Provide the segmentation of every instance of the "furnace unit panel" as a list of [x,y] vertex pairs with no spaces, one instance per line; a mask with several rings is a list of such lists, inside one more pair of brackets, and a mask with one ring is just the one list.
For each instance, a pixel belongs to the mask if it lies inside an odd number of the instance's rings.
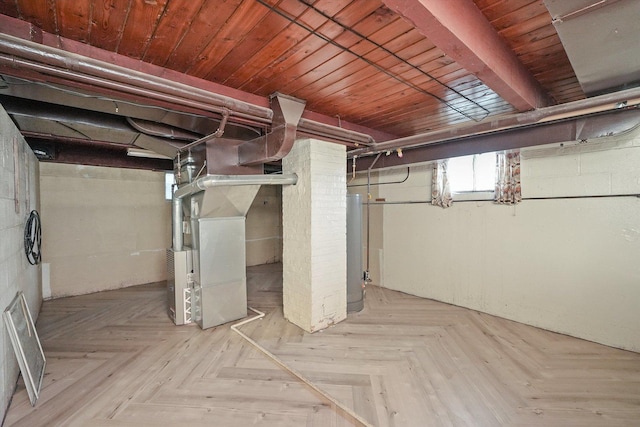
[[196,322],[204,329],[242,318],[247,315],[246,275],[245,250],[245,217],[231,217],[229,218],[202,218],[198,220],[197,234],[198,248],[194,253],[194,271],[196,279],[195,292],[196,316]]
[[176,325],[183,325],[191,322],[191,315],[190,298],[191,288],[188,280],[191,269],[190,263],[191,255],[191,251],[187,250],[174,252],[171,248],[167,252],[167,269],[168,305],[169,315]]

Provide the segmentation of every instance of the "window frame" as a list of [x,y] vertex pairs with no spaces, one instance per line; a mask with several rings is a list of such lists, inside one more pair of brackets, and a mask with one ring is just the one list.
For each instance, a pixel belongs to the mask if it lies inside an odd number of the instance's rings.
[[[473,183],[472,183],[474,190],[455,191],[451,187],[451,171],[448,167],[448,178],[452,197],[454,201],[472,201],[476,200],[480,201],[489,200],[493,200],[495,196],[495,186],[490,190],[475,190],[477,180],[476,165],[478,156],[492,154],[494,159],[494,166],[497,159],[497,152],[490,152],[486,153],[481,153],[465,156],[459,156],[462,157],[472,157],[472,175]],[[493,168],[493,176],[495,182],[495,165]]]

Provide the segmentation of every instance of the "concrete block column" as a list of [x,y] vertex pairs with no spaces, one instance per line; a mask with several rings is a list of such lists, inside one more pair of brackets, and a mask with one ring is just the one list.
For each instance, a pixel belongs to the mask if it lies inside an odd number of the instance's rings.
[[283,172],[298,174],[298,185],[283,187],[283,301],[285,318],[308,332],[313,332],[325,328],[346,318],[346,150],[344,146],[311,139],[298,140],[291,151],[283,160]]

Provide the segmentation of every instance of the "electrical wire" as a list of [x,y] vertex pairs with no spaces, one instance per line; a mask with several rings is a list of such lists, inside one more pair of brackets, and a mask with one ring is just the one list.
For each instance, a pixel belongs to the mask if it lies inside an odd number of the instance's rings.
[[405,177],[401,180],[385,182],[381,182],[368,184],[357,184],[347,185],[347,188],[368,186],[377,186],[395,184],[400,184],[405,182],[409,179],[410,175],[410,167],[407,167],[407,173]]
[[359,415],[351,408],[343,404],[335,398],[317,386],[298,371],[287,364],[275,355],[238,329],[242,326],[265,317],[265,313],[248,306],[248,309],[258,315],[239,322],[231,326],[230,329],[239,335],[267,357],[300,380],[331,403],[341,410],[357,424],[366,427],[373,427],[370,423]]
[[489,110],[439,80],[415,65],[407,61],[378,43],[371,40],[364,35],[342,24],[338,21],[303,0],[297,0],[305,5],[311,10],[313,10],[345,30],[350,32],[363,40],[368,42],[407,65],[421,73],[459,96],[472,103],[485,112],[482,118],[476,118],[449,103],[444,99],[406,80],[359,54],[324,35],[309,26],[298,21],[295,17],[268,3],[264,0],[255,0],[265,7],[315,36],[332,45],[344,51],[349,53],[392,78],[419,92],[435,99],[454,111],[471,120],[478,122],[484,119],[490,114]]

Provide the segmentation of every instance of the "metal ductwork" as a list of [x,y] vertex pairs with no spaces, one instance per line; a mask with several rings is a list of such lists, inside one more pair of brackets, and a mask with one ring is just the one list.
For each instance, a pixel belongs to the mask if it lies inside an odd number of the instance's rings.
[[[121,109],[130,111],[135,108],[133,104],[140,104],[137,109],[146,111],[139,118],[149,120],[153,116],[157,117],[157,121],[206,135],[194,126],[186,125],[183,117],[174,117],[181,112],[195,116],[199,115],[208,118],[228,115],[230,124],[234,126],[233,132],[225,131],[225,137],[236,141],[223,143],[234,146],[233,150],[240,152],[240,165],[251,166],[283,158],[292,143],[293,128],[297,125],[309,135],[348,145],[365,145],[374,140],[370,136],[337,126],[333,126],[308,118],[300,121],[305,102],[279,94],[271,97],[272,108],[247,102],[194,86],[70,52],[44,44],[5,34],[0,34],[0,68],[4,74],[43,85],[42,92],[53,89],[54,85],[71,86],[78,96],[75,101],[81,108],[118,111],[118,103],[122,100]],[[258,131],[272,125],[270,134],[254,137],[255,133],[241,127],[248,126]],[[151,111],[148,105],[167,110],[165,115]],[[70,91],[61,87],[58,92],[69,101]],[[237,147],[237,141],[248,141],[252,137],[253,142]],[[119,115],[137,117],[130,112]],[[157,147],[145,146],[145,148],[155,151]],[[98,106],[88,105],[87,99]],[[19,91],[8,87],[11,93]],[[255,98],[261,104],[260,97]],[[166,150],[159,149],[166,155]]]
[[640,55],[637,54],[639,45],[638,34],[640,10],[640,2],[633,0],[543,0],[552,17],[552,21],[582,88],[587,97],[595,95],[636,86],[640,86]]
[[245,218],[260,185],[294,185],[297,181],[297,175],[262,175],[263,163],[282,159],[291,149],[295,140],[297,125],[305,106],[305,102],[280,94],[271,96],[271,104],[274,114],[270,133],[247,141],[222,138],[229,113],[225,113],[217,131],[175,150],[174,171],[178,185],[173,197],[173,247],[168,250],[170,315],[177,325],[195,321],[204,329],[244,317],[246,313]]
[[269,162],[280,160],[289,153],[295,141],[297,125],[302,115],[305,106],[305,102],[301,100],[278,93],[271,96],[271,105],[273,113],[271,132],[266,135],[257,138],[243,143],[238,147],[238,162],[240,165],[251,166],[263,164]]
[[208,175],[198,179],[191,183],[181,187],[174,192],[174,197],[180,199],[214,187],[225,186],[265,185],[295,185],[297,182],[297,175],[293,174],[274,174],[270,175],[238,175],[234,176],[228,175]]
[[370,167],[377,169],[430,161],[447,158],[487,152],[501,151],[554,143],[573,141],[584,141],[596,138],[616,135],[630,130],[640,125],[640,109],[631,109],[597,114],[591,116],[574,118],[540,125],[532,125],[523,127],[508,129],[502,131],[461,137],[441,143],[437,142],[414,147],[409,149],[403,149],[403,158],[394,155],[382,156],[375,162],[376,156],[357,157],[358,170],[364,170]]
[[245,216],[257,192],[261,185],[294,185],[298,181],[295,174],[281,175],[210,175],[195,179],[191,182],[182,186],[174,192],[172,213],[173,221],[173,248],[167,250],[169,306],[169,314],[177,325],[196,322],[204,329],[232,321],[246,316]]
[[[230,216],[245,216],[260,185],[296,185],[298,176],[294,174],[272,174],[270,175],[208,175],[197,179],[193,182],[177,189],[173,196],[173,249],[181,252],[183,245],[183,229],[182,221],[183,199],[211,189],[222,188],[229,194],[230,187],[244,187],[240,189],[235,189],[237,196],[225,197],[223,201],[212,192],[207,192],[207,198],[211,197],[211,203],[207,200],[201,199],[201,204],[198,208],[198,215],[203,211],[201,206],[205,206],[204,211],[215,217]],[[251,197],[243,197],[245,193],[249,195],[253,193]],[[206,205],[213,208],[207,209]]]
[[154,99],[176,103],[180,105],[221,113],[226,109],[232,111],[234,115],[252,120],[262,119],[265,123],[271,119],[272,113],[270,109],[198,88],[98,60],[5,34],[0,35],[0,63],[10,68],[26,69],[72,81],[81,82],[95,86],[127,93],[132,93]]
[[[0,103],[3,107],[14,119],[27,134],[39,129],[43,134],[48,130],[51,134],[51,140],[57,136],[71,138],[84,137],[88,143],[96,141],[109,141],[114,144],[131,145],[146,145],[143,141],[147,140],[151,144],[166,144],[167,139],[179,141],[192,141],[198,138],[198,135],[188,131],[161,123],[138,120],[127,117],[68,106],[51,104],[47,102],[34,102],[10,96],[0,95]],[[56,126],[64,129],[56,130]]]
[[[183,157],[193,157],[194,169],[204,168],[209,175],[230,175],[259,174],[263,172],[263,167],[265,163],[279,160],[286,156],[293,146],[296,136],[297,124],[304,110],[305,102],[295,98],[277,93],[271,96],[271,106],[274,112],[274,117],[270,132],[249,140],[241,140],[225,137],[223,133],[224,119],[218,131],[180,149]],[[186,154],[184,148],[189,148]]]
[[133,128],[141,133],[151,136],[180,141],[193,141],[198,139],[198,134],[156,122],[132,118],[133,117],[126,117],[127,123]]
[[[637,125],[640,105],[640,87],[623,91],[559,105],[537,109],[529,112],[509,115],[488,119],[482,122],[433,131],[374,144],[369,147],[348,151],[348,158],[357,157],[361,169],[371,164],[375,154],[388,152],[400,148],[404,149],[404,158],[399,160],[394,156],[384,156],[374,167],[379,168],[497,150],[505,150],[557,142],[559,137],[561,142],[607,135],[614,129],[616,133]],[[412,156],[410,153],[430,152],[430,154]],[[576,133],[576,128],[589,130]],[[467,147],[462,150],[455,148],[463,145]],[[475,141],[474,145],[469,145],[470,141]]]

